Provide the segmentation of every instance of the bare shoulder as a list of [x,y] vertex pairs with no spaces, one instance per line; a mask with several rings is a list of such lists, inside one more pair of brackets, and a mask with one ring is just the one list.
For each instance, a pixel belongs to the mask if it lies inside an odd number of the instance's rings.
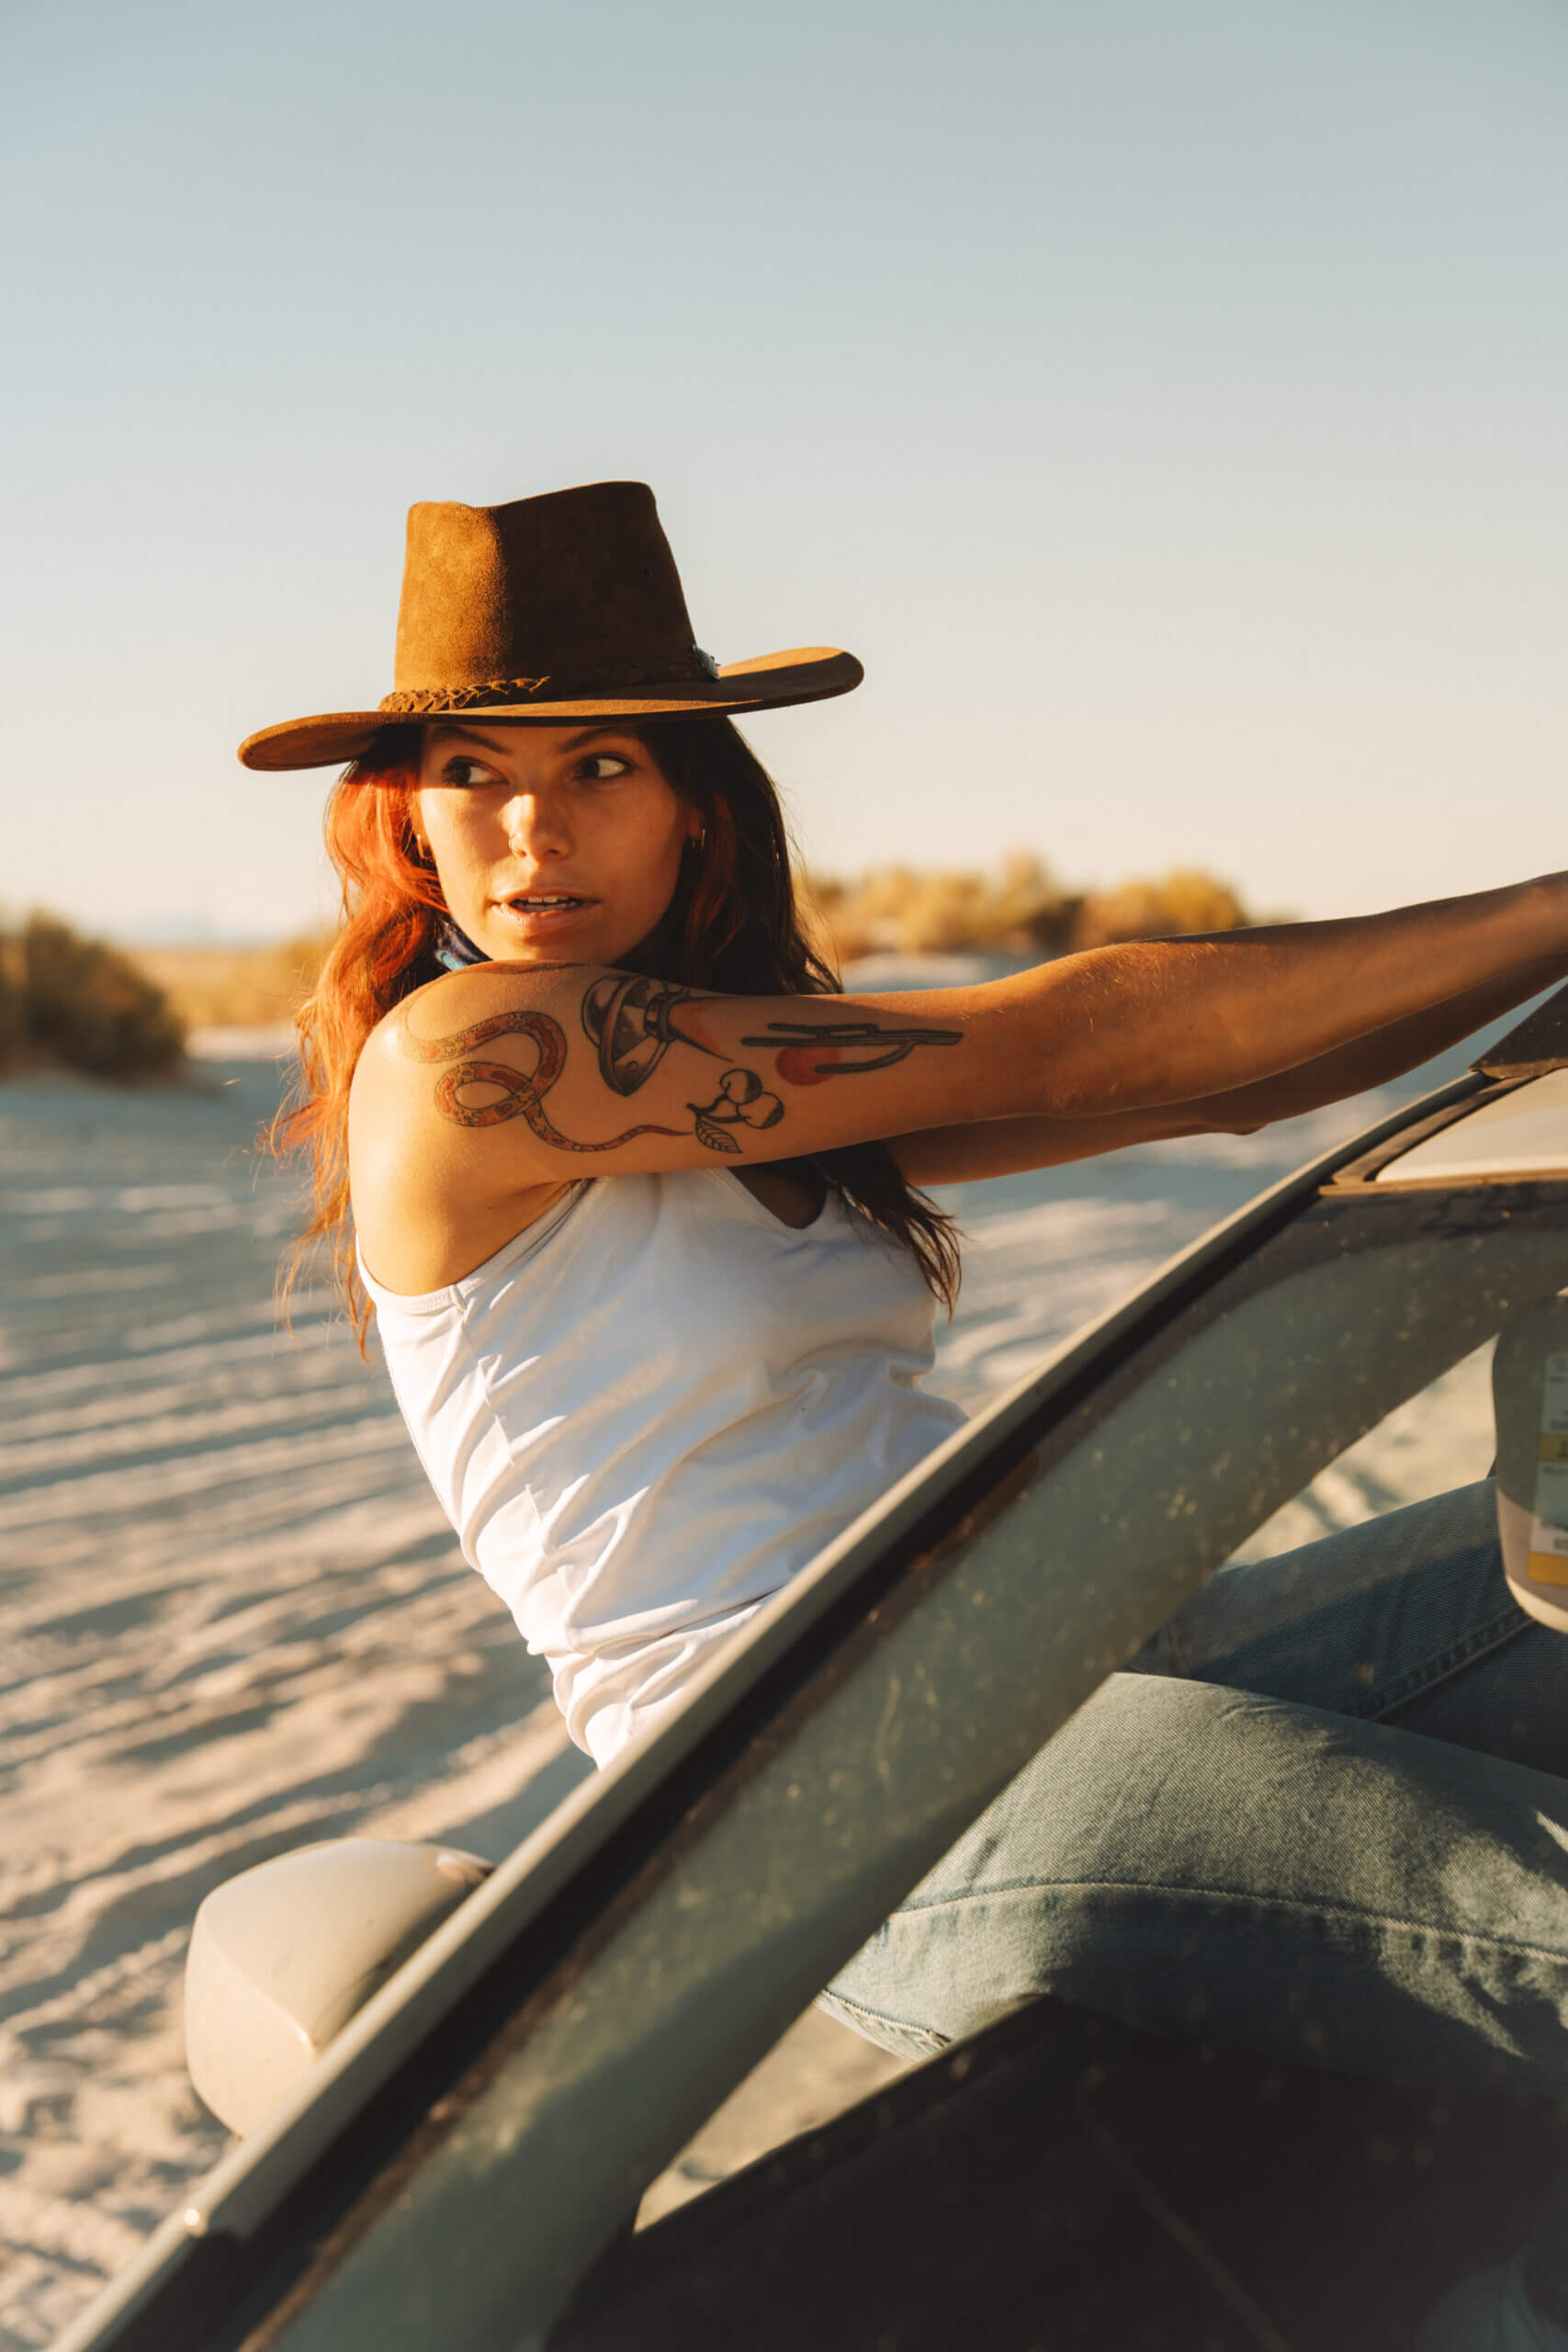
[[525,1034],[544,1024],[528,1014],[555,1017],[581,966],[489,963],[442,975],[405,997],[386,1014],[367,1039],[360,1062],[368,1083],[405,1087],[417,1082],[415,1073],[437,1064],[446,1064],[504,1035]]
[[[480,1264],[551,1206],[565,1188],[555,1172],[464,1148],[477,1087],[481,1104],[514,1101],[539,1075],[515,1048],[528,1040],[528,1014],[549,976],[533,967],[487,966],[440,977],[401,1001],[384,1017],[366,1043],[352,1085],[348,1127],[350,1179],[357,1238],[367,1269],[389,1289],[409,1295],[447,1286]],[[542,1019],[556,1027],[552,1015],[541,1006]]]

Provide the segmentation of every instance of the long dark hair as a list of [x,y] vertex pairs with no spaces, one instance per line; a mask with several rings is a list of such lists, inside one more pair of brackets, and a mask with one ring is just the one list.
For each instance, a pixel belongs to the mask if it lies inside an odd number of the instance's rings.
[[[631,963],[660,978],[731,995],[840,993],[840,980],[807,938],[800,921],[787,832],[776,789],[765,769],[728,718],[697,717],[649,722],[637,728],[672,789],[702,815],[706,837],[700,859],[688,859],[665,921]],[[932,1294],[952,1311],[961,1272],[954,1222],[905,1180],[885,1142],[869,1141],[815,1155],[811,1161],[831,1191],[859,1208],[910,1252]]]
[[[327,1241],[356,1327],[363,1334],[369,1306],[357,1278],[348,1225],[346,1119],[349,1087],[365,1041],[392,1006],[436,974],[432,949],[445,906],[432,862],[420,850],[411,813],[422,751],[418,725],[389,725],[333,787],[325,815],[325,844],[342,883],[344,919],[314,991],[298,1015],[302,1078],[272,1129],[276,1150],[310,1152],[313,1166],[313,1216],[301,1245]],[[807,938],[799,918],[784,815],[772,779],[728,718],[707,715],[640,721],[627,729],[644,742],[676,795],[701,815],[705,837],[700,853],[684,855],[674,897],[656,930],[626,961],[628,968],[729,995],[839,994],[840,981]],[[862,1211],[912,1255],[932,1294],[952,1311],[961,1271],[953,1221],[905,1181],[886,1144],[871,1140],[816,1155],[807,1162],[831,1191]]]

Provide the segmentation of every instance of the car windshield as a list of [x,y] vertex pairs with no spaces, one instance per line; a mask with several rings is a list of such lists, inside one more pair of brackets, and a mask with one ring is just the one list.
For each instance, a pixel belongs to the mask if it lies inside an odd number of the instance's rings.
[[[643,2248],[692,2221],[669,2211],[703,2183],[702,2136],[721,2102],[830,1979],[829,2008],[907,2066],[1041,1991],[1032,1947],[1006,1928],[1047,1886],[1066,1934],[1048,1988],[1069,2002],[1213,2051],[1262,2049],[1374,2076],[1422,2071],[1393,2030],[1398,1991],[1351,1935],[1333,1967],[1303,1964],[1338,1879],[1345,1917],[1397,1912],[1414,1839],[1451,1830],[1457,1667],[1509,1647],[1495,1596],[1456,1631],[1411,1618],[1434,1547],[1450,1565],[1481,1541],[1476,1493],[1495,1450],[1489,1362],[1499,1334],[1568,1286],[1568,1123],[1548,1087],[1545,1139],[1513,1154],[1475,1127],[1530,1080],[1451,1085],[1417,1131],[1400,1114],[1354,1159],[1341,1151],[1232,1220],[1036,1376],[996,1401],[758,1618],[668,1732],[570,1801],[334,2046],[311,2089],[211,2177],[186,2225],[229,2249],[264,2242],[283,2199],[331,2188],[339,2227],[293,2243],[289,2300],[267,2342],[321,2345],[560,2340],[641,2203]],[[976,1897],[1001,1920],[973,2014],[942,1992]],[[1531,1761],[1539,1731],[1496,1680],[1479,1747]],[[1405,1772],[1394,1804],[1368,1760],[1403,1725],[1434,1770]],[[1233,1965],[1194,1968],[1201,1946],[1273,1905],[1272,1927],[1234,1938]],[[1467,1888],[1460,1928],[1500,1927],[1506,1887]],[[1529,2087],[1532,2062],[1508,2027],[1493,2036],[1509,2080]],[[1314,1771],[1332,1749],[1340,1811],[1317,1819]],[[1022,1797],[1037,1825],[1025,1872],[1008,1871]],[[918,1946],[932,1999],[909,2002],[909,1949]],[[1314,1555],[1313,1540],[1348,1528],[1360,1535]]]

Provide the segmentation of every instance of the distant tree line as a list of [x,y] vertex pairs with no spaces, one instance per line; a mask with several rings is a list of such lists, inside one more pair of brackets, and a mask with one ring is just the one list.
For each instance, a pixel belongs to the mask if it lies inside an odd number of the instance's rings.
[[[123,951],[40,911],[14,926],[0,925],[0,1074],[51,1065],[106,1078],[158,1079],[178,1071],[188,1028],[212,1024],[245,1026],[286,1023],[314,984],[333,934],[328,930],[260,946],[190,946]],[[1195,869],[1103,890],[1071,890],[1061,886],[1040,857],[1018,852],[994,876],[888,865],[849,881],[811,874],[801,876],[804,911],[818,943],[836,967],[870,953],[995,952],[1038,959],[1108,943],[1243,928],[1254,920],[1230,885]]]

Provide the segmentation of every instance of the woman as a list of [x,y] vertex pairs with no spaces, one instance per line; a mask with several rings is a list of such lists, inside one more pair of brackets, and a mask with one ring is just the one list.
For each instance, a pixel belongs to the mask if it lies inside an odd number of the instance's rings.
[[[269,728],[241,750],[261,770],[351,761],[328,816],[348,918],[302,1023],[308,1093],[284,1129],[318,1159],[318,1230],[337,1239],[350,1291],[373,1308],[408,1427],[466,1548],[550,1664],[570,1735],[602,1763],[674,1706],[706,1654],[961,1418],[922,1392],[935,1305],[957,1286],[953,1230],[919,1188],[1079,1159],[1153,1137],[1252,1129],[1390,1079],[1568,972],[1568,876],[1367,919],[1102,949],[982,986],[845,1001],[801,936],[776,798],[728,715],[847,692],[862,674],[849,655],[816,648],[718,669],[697,647],[649,491],[614,482],[488,509],[427,504],[412,510],[395,690],[380,707]],[[1485,1487],[1314,1546],[1320,1589],[1344,1593],[1340,1642],[1304,1665],[1270,1621],[1268,1569],[1209,1588],[1179,1629],[1187,1680],[1114,1677],[839,1979],[829,2006],[889,2047],[929,2050],[1022,1993],[1053,1985],[1147,2023],[1224,2018],[1247,2036],[1354,2064],[1506,2064],[1567,2087],[1568,1894],[1506,1807],[1568,1819],[1565,1649],[1506,1600]],[[1173,1744],[1202,1758],[1202,1797],[1173,1818],[1110,1799]],[[1319,1800],[1269,1824],[1267,1786],[1306,1769]],[[1491,1872],[1471,1920],[1450,1868],[1457,1838]],[[1394,1870],[1399,1918],[1424,1936],[1367,1946],[1367,1921],[1389,1927]],[[1371,1700],[1360,1664],[1381,1641],[1394,1650]],[[1404,1776],[1372,1717],[1399,1709]],[[1359,1599],[1367,1545],[1380,1550],[1379,1601]],[[1521,1909],[1529,1928],[1495,1935],[1499,1899]]]

